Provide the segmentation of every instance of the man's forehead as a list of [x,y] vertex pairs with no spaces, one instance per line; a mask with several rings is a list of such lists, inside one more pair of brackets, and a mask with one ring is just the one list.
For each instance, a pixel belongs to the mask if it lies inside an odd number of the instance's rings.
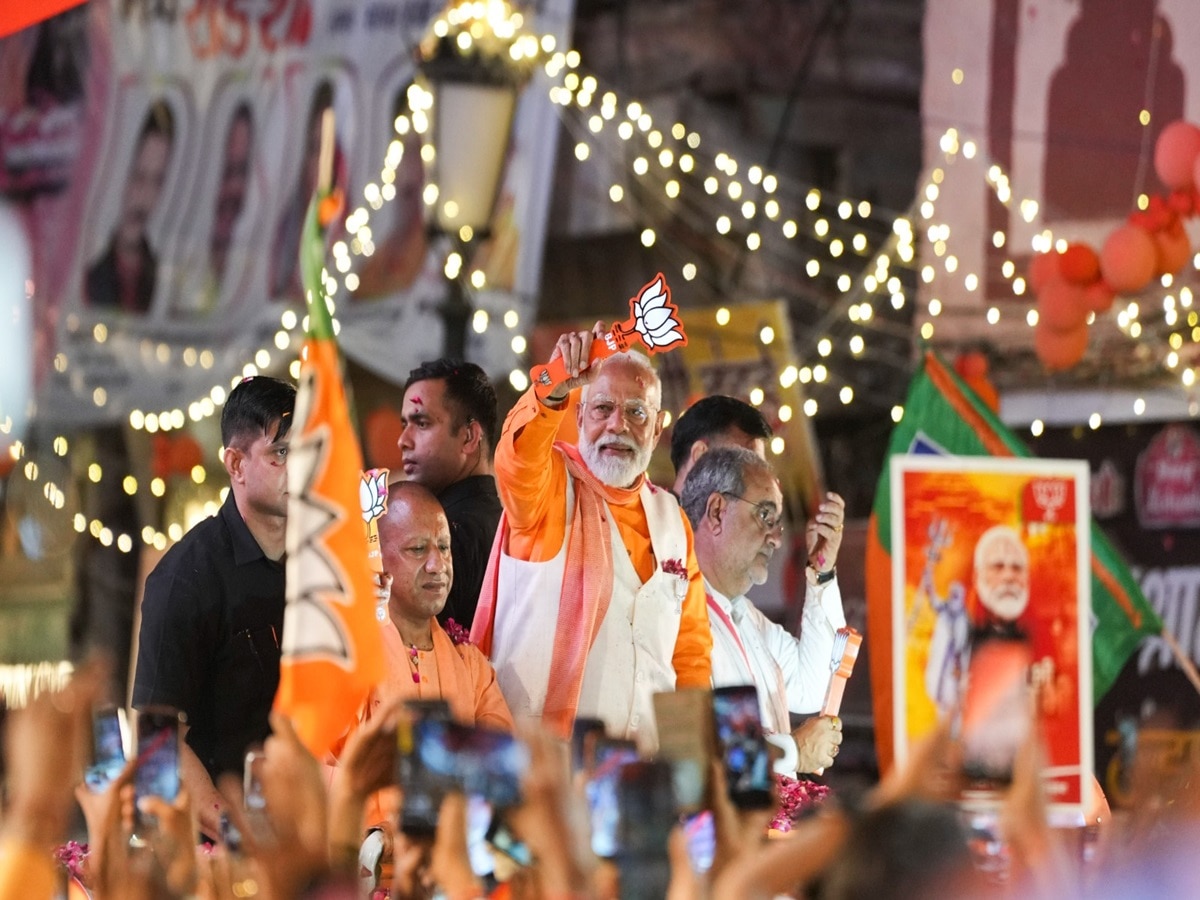
[[746,488],[746,499],[756,502],[769,499],[777,504],[781,501],[782,495],[778,480],[768,471],[760,469],[749,469],[744,476]]
[[609,363],[602,371],[590,387],[589,396],[600,396],[622,401],[634,399],[650,402],[656,400],[658,395],[658,385],[654,378],[642,369],[624,363]]
[[403,403],[406,413],[411,414],[419,411],[434,412],[444,410],[443,400],[445,391],[445,383],[439,379],[428,379],[415,382],[409,386],[405,393]]

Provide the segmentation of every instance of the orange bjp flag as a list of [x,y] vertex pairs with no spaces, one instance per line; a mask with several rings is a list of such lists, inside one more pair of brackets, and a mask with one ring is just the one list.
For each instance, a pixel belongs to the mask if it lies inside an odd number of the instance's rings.
[[59,14],[83,2],[83,0],[6,0],[0,3],[0,38],[29,27],[43,20]]
[[324,250],[322,231],[318,223],[318,203],[315,198],[308,211],[300,251],[302,276],[308,300],[309,326],[302,355],[294,425],[289,454],[289,504],[287,528],[287,602],[284,619],[280,681],[274,709],[290,717],[305,746],[320,760],[351,725],[368,692],[383,675],[382,644],[375,615],[374,582],[368,559],[367,533],[362,522],[358,490],[364,460],[352,425],[330,316],[321,279]]

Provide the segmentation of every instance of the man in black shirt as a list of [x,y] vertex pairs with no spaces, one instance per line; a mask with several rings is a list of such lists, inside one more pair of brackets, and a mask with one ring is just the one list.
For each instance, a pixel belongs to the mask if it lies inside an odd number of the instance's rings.
[[444,627],[450,619],[469,630],[473,620],[484,575],[502,509],[492,473],[492,457],[497,435],[497,404],[495,392],[484,371],[475,364],[441,358],[412,369],[406,383],[402,411],[403,430],[397,444],[403,455],[404,480],[418,482],[438,497],[450,524],[455,577],[447,602],[437,619]]
[[232,487],[219,513],[196,526],[168,551],[149,576],[145,586],[133,698],[135,708],[166,704],[187,714],[186,742],[181,754],[181,774],[207,835],[218,835],[220,808],[226,801],[214,787],[220,774],[241,771],[246,749],[269,735],[268,716],[279,681],[280,646],[285,602],[285,542],[288,496],[286,463],[296,388],[285,382],[262,376],[243,380],[231,393],[222,412],[223,461]]

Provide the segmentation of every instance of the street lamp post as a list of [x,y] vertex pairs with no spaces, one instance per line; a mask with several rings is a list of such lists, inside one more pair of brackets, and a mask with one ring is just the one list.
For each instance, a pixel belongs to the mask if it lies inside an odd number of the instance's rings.
[[465,359],[466,330],[473,311],[464,283],[472,245],[487,234],[499,190],[517,98],[531,71],[522,60],[534,58],[538,42],[533,38],[534,54],[526,51],[530,37],[516,34],[521,20],[506,4],[492,1],[484,18],[472,18],[476,4],[467,3],[449,8],[421,47],[420,72],[433,98],[432,140],[434,152],[427,171],[438,190],[430,225],[432,233],[449,237],[446,295],[438,308],[444,327],[443,355]]

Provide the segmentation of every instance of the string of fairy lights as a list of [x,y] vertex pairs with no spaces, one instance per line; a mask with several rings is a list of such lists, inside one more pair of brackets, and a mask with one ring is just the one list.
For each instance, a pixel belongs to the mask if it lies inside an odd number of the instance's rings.
[[[613,158],[638,185],[636,191],[614,180],[607,199],[647,221],[655,219],[646,209],[730,241],[739,240],[746,252],[786,258],[775,246],[803,241],[808,254],[802,265],[808,279],[831,278],[835,291],[810,344],[794,355],[805,364],[790,361],[776,374],[783,389],[796,384],[834,386],[838,380],[826,362],[841,340],[853,359],[871,352],[870,337],[880,327],[875,304],[886,303],[898,311],[916,295],[915,281],[928,288],[920,337],[932,342],[943,306],[938,296],[956,278],[969,294],[981,289],[980,274],[963,269],[949,225],[938,219],[937,208],[948,168],[965,163],[986,167],[982,176],[997,200],[1030,224],[1038,218],[1037,201],[1015,198],[1008,174],[982,156],[977,142],[948,127],[938,143],[944,161],[927,172],[909,211],[891,215],[867,202],[790,181],[722,150],[711,151],[699,133],[678,122],[662,127],[640,101],[626,101],[581,70],[578,51],[556,51],[554,37],[522,34],[523,16],[494,1],[449,8],[432,26],[436,37],[452,37],[464,52],[490,34],[508,41],[513,62],[544,60],[551,101],[563,109],[563,120],[575,141],[574,156],[583,165],[603,153],[610,129],[620,150]],[[322,279],[338,333],[337,298],[358,289],[357,261],[376,252],[371,216],[395,198],[397,174],[410,133],[422,137],[421,156],[427,167],[437,156],[429,135],[433,96],[416,81],[408,88],[408,111],[397,116],[379,176],[363,187],[360,202],[345,218],[346,238],[335,242]],[[158,411],[131,410],[129,427],[150,434],[180,430],[217,414],[231,388],[242,379],[278,365],[277,353],[290,353],[307,327],[307,317],[285,308],[270,346],[259,347],[228,382],[223,378],[184,406]],[[1131,300],[1113,314],[1120,331],[1137,341],[1156,298],[1170,335],[1162,364],[1189,389],[1196,383],[1196,368],[1181,365],[1184,342],[1200,343],[1200,322],[1191,288],[1163,275],[1161,296]],[[1002,230],[990,238],[996,251],[1011,251],[999,268],[1017,304],[992,303],[984,313],[987,325],[997,325],[1005,315],[1021,314],[1031,330],[1037,323],[1037,309],[1028,302],[1029,289],[1016,261],[1022,253]],[[112,530],[97,518],[75,513],[74,529],[127,553],[140,541],[159,550],[183,536],[187,523],[175,521],[162,530],[147,525],[138,536]],[[47,503],[61,511],[67,495],[54,480],[41,480],[41,469],[19,440],[8,449],[23,478],[40,486]],[[178,356],[187,367],[214,368],[217,360],[211,349],[143,343],[142,356],[164,365]],[[444,259],[445,278],[462,280],[476,291],[486,288],[486,276],[453,251]],[[670,254],[683,281],[706,280],[705,267],[681,248]],[[120,474],[124,491],[132,497],[145,488],[157,499],[167,494],[167,480],[158,476],[141,485],[133,475]],[[513,333],[510,345],[519,358],[529,346],[516,309],[508,309],[499,320]],[[1044,228],[1032,238],[1030,250],[1064,249],[1067,241]],[[66,459],[71,449],[66,435],[57,435],[50,444],[53,455]],[[493,326],[487,310],[479,309],[470,323],[478,334]],[[517,391],[529,386],[526,371],[519,365],[508,374]],[[843,406],[855,402],[854,389],[846,378],[836,392]],[[659,230],[648,224],[639,233],[644,247],[656,246]],[[439,202],[438,185],[428,182],[422,197],[427,208]],[[205,484],[208,470],[201,463],[186,474],[196,486]],[[729,306],[716,310],[715,325],[723,329],[733,318]],[[109,476],[93,461],[85,474],[94,484]],[[802,411],[811,418],[821,409],[815,397],[806,398]],[[109,339],[102,322],[91,329],[97,344]],[[70,361],[60,352],[53,361],[56,371],[66,372]],[[203,514],[212,514],[226,489],[203,505]],[[287,369],[296,379],[301,361],[293,357]],[[776,338],[767,327],[758,337],[766,345]],[[891,408],[893,422],[903,418],[902,406]],[[93,393],[93,403],[104,407],[108,397]],[[758,387],[749,398],[761,404],[764,392]],[[918,262],[917,241],[928,250]],[[1031,431],[1039,435],[1043,423],[1034,421]],[[1143,193],[1137,204],[1144,209],[1149,201]],[[1088,423],[1099,428],[1098,413]]]

